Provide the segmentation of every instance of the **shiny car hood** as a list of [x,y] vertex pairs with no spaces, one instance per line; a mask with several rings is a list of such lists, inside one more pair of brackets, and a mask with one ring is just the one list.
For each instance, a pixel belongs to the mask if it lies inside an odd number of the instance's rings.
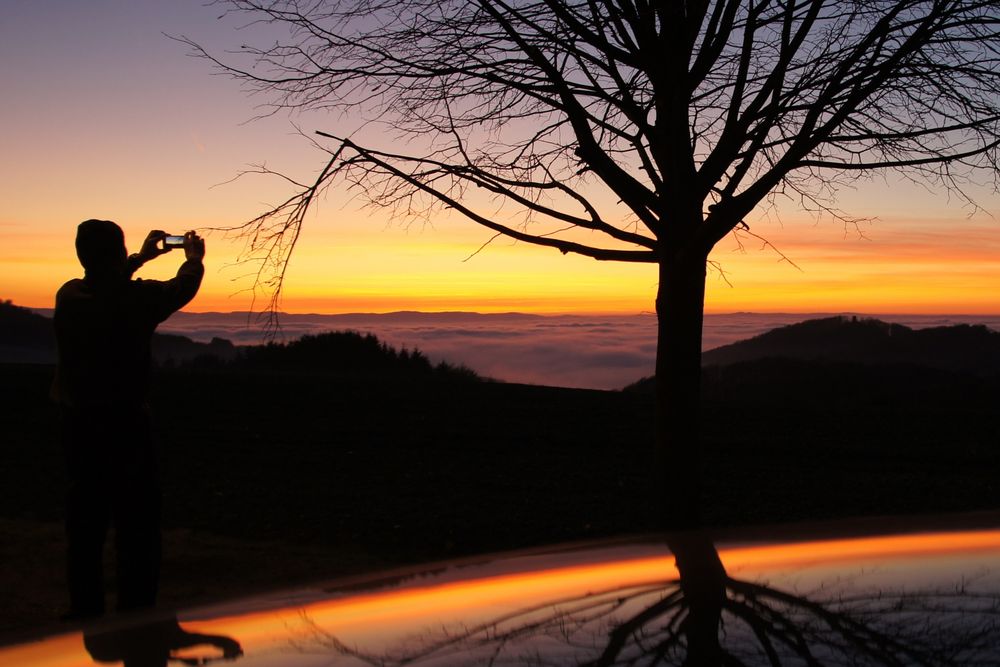
[[911,527],[889,534],[819,527],[733,533],[688,532],[477,558],[315,586],[186,611],[106,619],[85,629],[0,649],[0,664],[81,667],[96,664],[157,665],[239,660],[240,666],[545,665],[1000,665],[1000,525],[988,520],[969,530]]

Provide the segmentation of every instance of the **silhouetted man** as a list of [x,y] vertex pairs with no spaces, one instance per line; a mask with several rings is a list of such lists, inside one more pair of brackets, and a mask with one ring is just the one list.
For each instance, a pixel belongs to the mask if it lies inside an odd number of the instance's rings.
[[67,518],[68,561],[67,570],[71,607],[66,619],[88,618],[104,613],[103,546],[109,527],[114,526],[117,569],[117,606],[119,610],[151,607],[156,601],[160,561],[160,499],[156,455],[151,437],[150,414],[147,400],[151,359],[151,337],[157,325],[195,297],[203,275],[204,241],[191,231],[185,235],[183,249],[186,259],[173,279],[166,281],[132,279],[132,274],[146,262],[168,252],[163,231],[150,231],[139,253],[127,256],[123,232],[114,222],[88,219],[77,227],[76,250],[86,276],[68,281],[57,293],[54,319],[59,359],[52,395],[58,404],[69,475]]

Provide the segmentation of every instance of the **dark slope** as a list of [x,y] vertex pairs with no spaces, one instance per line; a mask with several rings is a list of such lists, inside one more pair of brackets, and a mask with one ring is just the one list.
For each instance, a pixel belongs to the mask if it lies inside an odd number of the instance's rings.
[[420,350],[397,349],[379,340],[376,336],[352,331],[338,331],[306,336],[286,343],[269,343],[265,345],[242,347],[238,356],[224,367],[231,370],[303,373],[322,375],[353,375],[370,377],[403,376],[418,378],[432,376],[466,380],[480,379],[473,371],[463,366],[456,366],[443,362],[434,365]]
[[[971,393],[977,394],[1000,387],[1000,334],[981,325],[958,325],[917,330],[872,319],[834,317],[811,320],[772,330],[749,339],[710,350],[703,354],[703,396],[706,400],[725,399],[757,404],[780,404],[787,407],[809,403],[880,402],[930,401],[952,403]],[[653,392],[653,378],[645,378],[625,388],[629,392]]]
[[[52,319],[36,313],[29,309],[17,306],[8,300],[0,302],[0,363],[32,363],[51,364],[56,362],[55,338]],[[208,357],[220,360],[233,359],[237,353],[235,346],[228,340],[216,338],[207,344],[194,341],[184,336],[155,333],[152,340],[152,350],[154,361],[159,364],[169,365],[190,362]]]
[[[155,333],[152,340],[153,359],[159,366],[239,371],[382,376],[433,377],[466,380],[480,379],[470,369],[445,363],[434,364],[419,350],[398,350],[378,340],[374,335],[345,331],[305,336],[292,342],[236,347],[228,340],[214,337],[210,343],[200,343],[180,335]],[[0,303],[0,363],[53,364],[56,359],[54,330],[51,319],[6,301]]]
[[871,365],[902,364],[949,371],[989,374],[1000,372],[1000,334],[982,325],[959,325],[915,330],[905,326],[872,319],[834,317],[812,320],[775,329],[749,339],[707,351],[703,356],[703,366],[721,366],[764,359],[782,359]]
[[51,319],[37,314],[28,309],[16,306],[10,300],[0,301],[0,362],[11,363],[55,363],[55,337]]

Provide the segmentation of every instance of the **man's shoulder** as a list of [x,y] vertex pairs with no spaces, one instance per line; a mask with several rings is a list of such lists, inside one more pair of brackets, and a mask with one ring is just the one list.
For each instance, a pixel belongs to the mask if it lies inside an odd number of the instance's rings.
[[57,304],[62,299],[80,294],[84,291],[85,283],[83,279],[79,278],[75,278],[65,282],[56,292],[56,300]]

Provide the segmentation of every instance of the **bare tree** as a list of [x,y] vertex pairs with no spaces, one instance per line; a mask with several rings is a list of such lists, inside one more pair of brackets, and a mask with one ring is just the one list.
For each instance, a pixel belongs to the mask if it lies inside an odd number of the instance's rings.
[[250,253],[274,271],[267,286],[277,290],[306,212],[318,194],[338,183],[355,189],[369,203],[406,217],[422,217],[448,208],[501,236],[599,260],[652,263],[658,266],[657,312],[659,324],[656,368],[659,466],[672,523],[697,521],[701,335],[708,254],[727,235],[753,234],[744,220],[753,209],[783,197],[851,224],[852,218],[835,210],[833,195],[844,182],[890,169],[965,197],[973,178],[996,178],[1000,120],[1000,2],[994,0],[348,0],[226,0],[228,10],[280,31],[277,41],[219,57],[188,41],[193,48],[270,100],[270,110],[326,110],[391,128],[386,140],[319,131],[330,158],[314,181],[303,183],[289,200],[244,225]]

